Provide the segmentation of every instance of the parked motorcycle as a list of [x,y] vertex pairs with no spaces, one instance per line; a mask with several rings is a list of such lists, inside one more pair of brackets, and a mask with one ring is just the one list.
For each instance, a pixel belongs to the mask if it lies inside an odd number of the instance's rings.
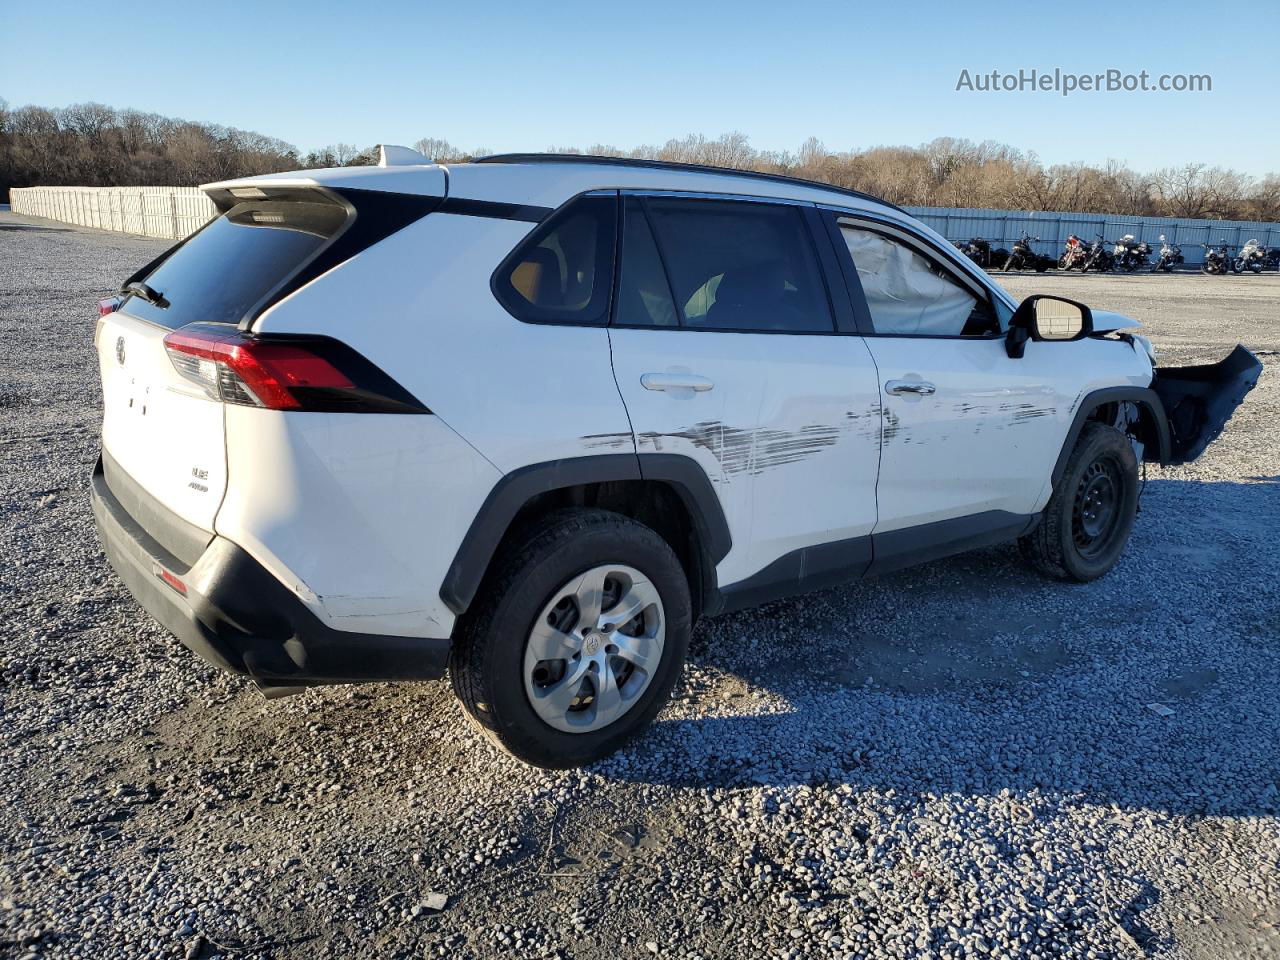
[[980,267],[986,268],[990,266],[991,254],[990,243],[981,237],[974,237],[967,241],[958,241],[955,245],[964,255]]
[[1232,260],[1231,265],[1232,271],[1238,274],[1247,269],[1255,273],[1261,273],[1266,265],[1267,255],[1264,249],[1260,247],[1256,238],[1251,240],[1241,248],[1239,255]]
[[1038,255],[1031,246],[1032,242],[1039,242],[1040,238],[1024,234],[1020,240],[1015,243],[1002,269],[1006,272],[1013,268],[1018,270],[1033,269],[1037,272],[1044,273],[1053,262],[1048,258]]
[[1161,245],[1158,257],[1151,268],[1151,272],[1171,272],[1175,265],[1183,263],[1184,259],[1180,245],[1169,243],[1163,233],[1159,238]]
[[1223,238],[1217,247],[1206,244],[1201,245],[1206,250],[1204,262],[1202,266],[1202,272],[1214,275],[1226,275],[1231,269],[1231,260],[1228,245]]
[[1093,270],[1097,272],[1110,272],[1114,267],[1114,255],[1106,249],[1106,241],[1100,233],[1089,246],[1084,263],[1081,268],[1082,272]]
[[1280,247],[1273,247],[1267,250],[1265,265],[1269,269],[1280,270]]
[[1146,266],[1152,249],[1145,241],[1137,242],[1132,234],[1127,234],[1114,244],[1113,255],[1116,269],[1131,272]]
[[1078,236],[1070,234],[1064,245],[1064,251],[1059,260],[1059,269],[1070,270],[1083,265],[1087,256],[1087,247]]

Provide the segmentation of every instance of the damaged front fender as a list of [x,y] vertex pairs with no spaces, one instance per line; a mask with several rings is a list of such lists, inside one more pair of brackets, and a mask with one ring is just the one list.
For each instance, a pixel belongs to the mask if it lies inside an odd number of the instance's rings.
[[1220,434],[1236,409],[1256,384],[1262,371],[1262,362],[1241,344],[1232,353],[1216,364],[1179,367],[1156,368],[1151,387],[1159,397],[1169,424],[1170,448],[1166,464],[1182,464],[1195,460]]

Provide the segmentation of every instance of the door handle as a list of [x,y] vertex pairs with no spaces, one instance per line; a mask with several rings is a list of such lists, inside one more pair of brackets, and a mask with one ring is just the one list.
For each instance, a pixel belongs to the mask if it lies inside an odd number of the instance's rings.
[[886,392],[893,395],[899,395],[910,394],[920,396],[930,396],[936,392],[936,386],[931,383],[924,381],[891,380],[886,382],[885,387]]
[[714,383],[707,378],[693,374],[675,373],[645,373],[640,377],[641,384],[645,389],[655,391],[663,391],[683,389],[698,392],[704,392],[713,389]]

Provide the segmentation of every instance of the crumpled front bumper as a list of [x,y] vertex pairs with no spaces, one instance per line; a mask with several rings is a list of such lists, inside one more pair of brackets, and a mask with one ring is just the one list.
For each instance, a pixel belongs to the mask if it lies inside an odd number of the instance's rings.
[[269,688],[369,681],[435,679],[446,671],[450,639],[362,634],[336,630],[319,620],[294,593],[236,544],[215,535],[196,561],[188,566],[168,552],[122,505],[109,486],[100,459],[92,479],[91,500],[101,542],[112,567],[147,612],[196,654],[226,670],[251,677],[262,687]]
[[1219,363],[1181,367],[1156,367],[1151,387],[1161,399],[1170,432],[1170,455],[1166,463],[1179,464],[1195,460],[1219,436],[1236,409],[1257,383],[1263,368],[1261,361],[1241,344]]

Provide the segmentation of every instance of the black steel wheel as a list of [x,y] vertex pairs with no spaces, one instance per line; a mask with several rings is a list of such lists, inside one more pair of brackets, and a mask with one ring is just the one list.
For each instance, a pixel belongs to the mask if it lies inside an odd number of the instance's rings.
[[1058,579],[1087,582],[1104,575],[1117,563],[1130,536],[1136,514],[1139,483],[1137,459],[1130,438],[1118,428],[1099,422],[1086,423],[1035,529],[1019,541],[1025,557],[1041,572]]

